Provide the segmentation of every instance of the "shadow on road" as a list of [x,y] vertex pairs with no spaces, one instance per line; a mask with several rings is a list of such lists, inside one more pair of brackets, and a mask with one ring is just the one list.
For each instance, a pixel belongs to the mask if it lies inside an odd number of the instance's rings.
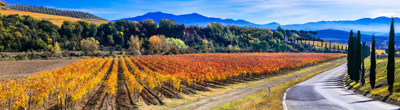
[[362,101],[351,102],[351,104],[360,103],[364,103],[374,101],[376,100],[364,100]]
[[325,87],[322,89],[336,89],[341,88],[343,87]]
[[344,96],[353,95],[357,95],[355,94],[340,94]]

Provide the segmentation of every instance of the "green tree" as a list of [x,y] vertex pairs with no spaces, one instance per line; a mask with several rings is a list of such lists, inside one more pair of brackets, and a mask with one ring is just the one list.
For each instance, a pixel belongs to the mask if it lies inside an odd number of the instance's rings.
[[74,35],[75,25],[72,23],[74,22],[68,21],[64,21],[62,25],[60,30],[60,34],[61,36],[65,36],[69,39],[72,39],[76,37],[75,33]]
[[156,35],[157,33],[156,34],[157,30],[157,24],[152,20],[148,19],[146,20],[140,21],[140,24],[144,25],[142,26],[149,32],[145,35],[148,35],[145,37],[151,37],[152,35]]
[[375,41],[374,34],[372,37],[372,44],[371,48],[372,46],[371,54],[371,58],[370,73],[370,84],[373,90],[375,88],[376,72],[376,54]]
[[286,35],[286,31],[279,26],[278,25],[277,31],[281,32],[283,36],[283,39]]
[[273,32],[273,37],[276,38],[280,39],[284,39],[284,34],[283,36],[282,32],[278,31],[274,31],[276,32]]
[[393,92],[394,75],[395,69],[395,57],[394,59],[395,51],[395,44],[394,46],[395,40],[394,26],[394,22],[393,18],[392,18],[390,30],[389,40],[388,51],[389,49],[388,58],[387,71],[387,75],[388,87],[389,85],[388,89],[391,95]]
[[114,43],[114,41],[112,35],[107,35],[106,43],[107,42],[106,44],[109,45],[113,45]]
[[168,38],[169,41],[173,43],[171,44],[177,47],[177,48],[181,50],[181,49],[186,50],[188,46],[185,44],[185,42],[180,39],[176,38]]
[[289,38],[290,41],[293,41],[297,39],[298,38],[300,37],[295,33],[293,33]]
[[172,33],[174,29],[176,23],[170,20],[165,19],[161,19],[159,22],[159,26],[158,30],[159,34],[165,35],[168,36],[172,36]]

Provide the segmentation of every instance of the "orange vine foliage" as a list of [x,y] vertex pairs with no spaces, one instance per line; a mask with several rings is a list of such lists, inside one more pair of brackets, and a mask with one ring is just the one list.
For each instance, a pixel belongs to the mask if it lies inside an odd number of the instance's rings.
[[[29,95],[31,95],[31,101],[32,105],[41,105],[46,102],[55,103],[65,103],[59,100],[64,100],[67,93],[71,97],[73,102],[78,101],[90,90],[99,82],[97,77],[101,77],[105,76],[98,72],[107,60],[106,58],[88,58],[77,62],[59,69],[53,71],[41,72],[23,79],[10,80],[6,80],[0,81],[1,92],[0,93],[0,105],[4,104],[10,98],[13,102],[12,109],[16,109],[20,107],[24,108],[28,106]],[[50,98],[57,98],[59,102],[51,102]]]
[[106,89],[105,91],[109,94],[113,95],[114,94],[115,94],[117,86],[117,82],[118,70],[118,57],[115,57],[114,60],[112,67],[111,73],[110,74],[107,80],[105,81]]
[[[345,56],[345,54],[331,53],[210,53],[206,54],[192,54],[178,55],[129,57],[91,58],[85,59],[56,70],[38,73],[23,79],[5,80],[0,80],[0,106],[6,104],[9,98],[13,101],[12,109],[16,109],[20,107],[26,108],[28,105],[29,95],[33,96],[31,102],[33,106],[40,106],[44,103],[63,103],[66,95],[70,96],[72,102],[79,101],[103,81],[106,87],[105,91],[109,94],[115,94],[117,86],[119,61],[122,68],[123,76],[130,92],[134,94],[140,93],[144,88],[151,89],[167,85],[172,85],[175,89],[179,90],[182,83],[189,85],[196,83],[204,83],[208,81],[223,81],[232,78],[250,76],[254,74],[270,74],[285,69],[292,69]],[[51,99],[58,99],[57,102],[51,102]],[[111,68],[111,73],[107,74]]]
[[173,76],[179,80],[182,80],[189,85],[193,83],[203,83],[206,81],[217,81],[225,80],[228,78],[243,76],[254,74],[270,74],[278,71],[284,69],[292,69],[303,66],[308,65],[314,64],[319,62],[337,58],[345,56],[345,54],[319,53],[211,53],[207,54],[191,54],[181,55],[159,56],[147,56],[137,57],[136,59],[152,70],[163,74],[167,74]]

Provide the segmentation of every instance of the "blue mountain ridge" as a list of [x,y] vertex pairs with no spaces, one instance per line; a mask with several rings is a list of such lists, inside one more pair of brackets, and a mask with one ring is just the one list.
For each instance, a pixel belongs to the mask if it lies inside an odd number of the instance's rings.
[[[281,25],[277,22],[273,22],[266,24],[258,24],[239,19],[239,20],[228,19],[224,19],[212,17],[207,17],[196,13],[177,15],[167,13],[159,12],[150,12],[143,15],[130,18],[124,18],[118,20],[137,21],[141,21],[147,19],[151,19],[157,23],[162,19],[167,19],[172,20],[180,24],[184,24],[187,26],[191,26],[200,25],[198,26],[206,27],[208,23],[217,22],[226,25],[251,26],[255,27],[268,28],[274,30],[279,26],[285,29],[294,30],[310,30],[318,32],[317,36],[327,41],[340,42],[342,43],[347,42],[349,35],[350,30],[353,30],[356,34],[356,31],[360,30],[362,34],[363,41],[370,42],[371,36],[374,33],[378,42],[384,42],[387,38],[390,26],[390,23],[392,18],[386,17],[368,18],[364,18],[356,20],[346,20],[330,21],[326,21],[310,22],[302,24],[295,24]],[[395,23],[395,27],[400,27],[400,22],[395,21],[400,21],[400,18],[394,17]],[[400,32],[400,28],[396,28],[396,32]],[[400,36],[400,33],[396,34]]]

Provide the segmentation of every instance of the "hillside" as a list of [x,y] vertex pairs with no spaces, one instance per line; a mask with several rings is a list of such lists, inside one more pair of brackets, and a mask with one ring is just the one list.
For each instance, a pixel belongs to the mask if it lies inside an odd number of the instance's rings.
[[88,21],[92,23],[99,24],[103,23],[107,23],[108,21],[93,19],[86,18],[84,19],[75,18],[71,17],[55,15],[46,14],[31,12],[24,11],[6,10],[0,10],[0,14],[4,15],[8,15],[17,14],[21,16],[26,15],[28,15],[37,18],[50,20],[52,23],[58,26],[61,26],[64,20],[65,21],[71,21],[75,22],[80,21]]
[[72,17],[77,18],[86,18],[91,19],[104,20],[106,20],[90,13],[86,12],[79,11],[63,10],[58,9],[54,8],[50,8],[42,6],[33,6],[21,5],[17,4],[9,7],[10,10],[22,11],[33,12],[47,14],[56,15]]
[[365,64],[365,85],[363,85],[360,89],[359,87],[359,83],[352,82],[348,80],[347,80],[350,86],[353,86],[353,88],[359,88],[359,90],[366,92],[368,92],[373,95],[381,96],[382,97],[387,97],[396,100],[400,100],[400,96],[398,95],[400,92],[400,88],[399,90],[398,86],[400,83],[400,74],[398,70],[399,70],[400,61],[398,60],[395,61],[395,66],[396,64],[395,71],[396,69],[395,76],[394,80],[395,79],[394,84],[395,86],[393,94],[395,95],[389,95],[389,93],[387,89],[388,88],[387,81],[387,70],[386,66],[388,61],[387,59],[377,60],[376,65],[376,74],[375,89],[372,90],[371,86],[370,85],[370,76],[369,78],[370,72],[370,64],[371,66],[370,59],[368,58],[364,60]]

